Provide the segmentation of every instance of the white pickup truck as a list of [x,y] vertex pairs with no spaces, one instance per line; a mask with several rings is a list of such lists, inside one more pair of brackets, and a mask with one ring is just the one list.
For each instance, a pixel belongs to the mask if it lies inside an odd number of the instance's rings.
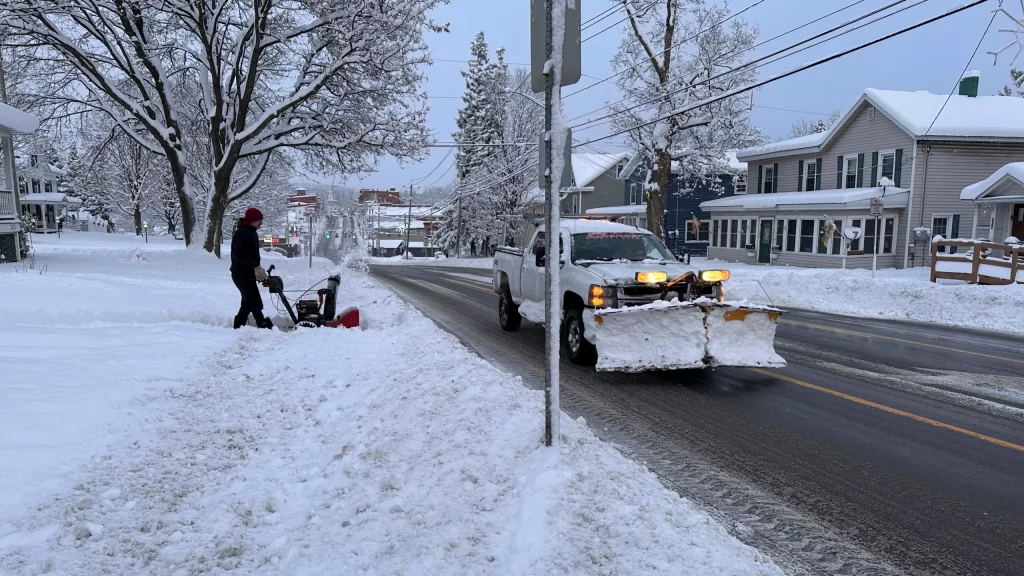
[[[663,243],[647,230],[601,220],[563,219],[560,225],[559,260],[562,309],[561,346],[570,362],[597,366],[598,370],[634,371],[732,365],[769,367],[785,365],[785,361],[774,352],[773,344],[776,321],[782,311],[769,307],[726,303],[723,283],[730,275],[724,270],[700,270],[677,261]],[[498,248],[493,265],[493,289],[499,294],[498,317],[502,329],[518,330],[522,319],[543,323],[547,234],[542,226],[532,236],[524,249]]]

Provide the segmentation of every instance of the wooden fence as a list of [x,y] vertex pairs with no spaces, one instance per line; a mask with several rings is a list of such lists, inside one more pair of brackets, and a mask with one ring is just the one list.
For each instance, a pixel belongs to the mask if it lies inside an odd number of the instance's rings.
[[[976,284],[1005,285],[1016,283],[1024,284],[1024,243],[1015,245],[969,240],[943,240],[931,242],[931,282],[941,279],[961,280]],[[964,250],[962,254],[951,253],[953,247]],[[945,252],[938,251],[945,246]]]

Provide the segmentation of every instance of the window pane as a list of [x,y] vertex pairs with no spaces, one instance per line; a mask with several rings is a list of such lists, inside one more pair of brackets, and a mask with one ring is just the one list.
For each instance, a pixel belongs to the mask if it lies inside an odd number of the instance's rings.
[[942,218],[934,218],[933,221],[932,232],[933,236],[936,235],[940,235],[946,238],[947,236],[947,227],[948,219],[944,217]]
[[774,168],[764,168],[763,187],[763,193],[773,193],[774,191],[773,183],[774,179]]
[[719,220],[713,220],[712,223],[713,227],[712,228],[712,245],[716,248],[719,244]]
[[786,251],[792,252],[796,251],[797,222],[798,220],[793,219],[787,221],[787,232]]
[[818,254],[828,254],[828,245],[822,241],[823,235],[826,228],[827,220],[822,219],[818,221],[818,232],[815,241],[815,252]]
[[748,227],[748,235],[747,246],[756,246],[757,242],[757,219],[750,219]]
[[845,177],[845,188],[856,188],[857,163],[857,158],[850,158],[846,160]]
[[879,178],[884,177],[894,180],[895,168],[895,154],[885,154],[880,157],[880,163]]
[[865,253],[873,254],[875,250],[875,243],[876,235],[875,226],[876,222],[875,219],[867,219],[864,228],[864,249]]
[[709,242],[709,222],[702,222],[699,229],[698,241],[703,242]]
[[[861,250],[861,240],[857,239],[852,242],[849,248],[851,250]],[[858,219],[853,219],[851,226],[855,228],[862,228],[862,220]]]
[[720,222],[721,224],[720,237],[718,246],[723,247],[723,248],[727,247],[728,221],[726,220],[721,220]]
[[730,229],[730,233],[729,248],[736,248],[737,246],[738,220],[731,220]]
[[805,182],[804,189],[807,191],[814,191],[816,183],[816,163],[812,160],[805,165]]
[[800,220],[800,240],[799,251],[808,253],[812,252],[814,243],[814,228],[815,224],[814,220]]
[[841,254],[842,232],[842,220],[837,219],[833,221],[836,228],[831,241],[832,247],[831,252],[833,255],[837,255]]
[[775,240],[773,248],[778,250],[782,250],[783,245],[784,233],[784,226],[785,222],[782,220],[776,220],[774,224],[775,226]]
[[885,228],[883,248],[883,253],[889,254],[893,252],[893,243],[895,227],[895,222],[894,218],[887,218],[885,221]]

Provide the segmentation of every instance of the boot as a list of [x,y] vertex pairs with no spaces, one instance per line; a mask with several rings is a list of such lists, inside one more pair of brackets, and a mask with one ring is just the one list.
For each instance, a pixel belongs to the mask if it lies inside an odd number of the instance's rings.
[[271,320],[263,316],[262,312],[252,312],[253,316],[256,322],[256,327],[263,329],[270,329],[275,328]]
[[236,315],[233,320],[233,328],[238,329],[246,325],[248,318],[248,314],[244,315],[246,316]]

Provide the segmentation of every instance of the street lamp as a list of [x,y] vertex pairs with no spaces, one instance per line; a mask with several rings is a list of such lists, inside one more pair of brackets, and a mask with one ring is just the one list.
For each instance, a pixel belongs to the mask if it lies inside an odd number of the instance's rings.
[[144,222],[143,225],[146,243],[148,243],[148,222]]

